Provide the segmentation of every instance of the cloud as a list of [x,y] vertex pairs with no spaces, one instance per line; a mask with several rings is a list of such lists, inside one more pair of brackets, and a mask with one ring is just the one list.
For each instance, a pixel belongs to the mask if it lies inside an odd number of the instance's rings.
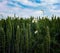
[[50,1],[46,0],[41,0],[48,4],[60,3],[59,2],[59,0],[48,0]]
[[44,15],[49,16],[52,14],[59,15],[60,17],[59,12],[60,14],[60,7],[59,9],[60,4],[60,0],[48,0],[50,1],[46,0],[1,0],[0,3],[0,14],[2,14],[6,16],[8,15],[13,16],[15,13],[17,16],[24,17],[35,16],[35,17],[39,16],[43,16],[43,11],[40,10],[44,10]]
[[40,5],[40,4],[35,3],[28,0],[16,0],[19,2],[25,5],[33,6],[37,7],[35,6]]
[[[40,10],[32,10],[32,9],[28,9],[28,8],[20,8],[21,6],[19,6],[18,4],[15,3],[15,4],[11,2],[8,2],[8,1],[4,1],[1,3],[0,4],[2,4],[2,6],[0,6],[1,8],[0,8],[1,10],[0,10],[0,15],[1,13],[5,15],[9,15],[10,13],[12,16],[14,14],[18,15],[18,16],[21,16],[21,17],[26,17],[26,16],[28,17],[28,16],[36,16],[36,17],[38,16],[41,15],[42,12]],[[29,3],[28,0],[25,1],[25,2],[22,0],[23,3],[22,4],[24,3],[24,4],[28,4]],[[12,5],[15,5],[14,7]],[[8,6],[7,4],[9,4]],[[11,6],[10,8],[9,6]],[[34,8],[33,6],[32,8]],[[31,3],[33,3],[31,2]],[[20,1],[19,1],[20,2]],[[31,4],[32,5],[32,4]]]
[[51,12],[56,13],[60,13],[60,10],[50,10]]

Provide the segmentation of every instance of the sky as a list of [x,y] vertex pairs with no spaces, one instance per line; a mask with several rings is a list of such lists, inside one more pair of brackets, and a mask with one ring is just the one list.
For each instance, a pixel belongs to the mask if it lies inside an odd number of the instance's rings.
[[17,16],[22,17],[26,17],[35,16],[33,17],[42,16],[40,17],[45,16],[52,16],[53,14],[57,16],[60,16],[60,0],[0,0],[0,16],[3,16],[1,15],[6,16],[14,16],[14,14]]

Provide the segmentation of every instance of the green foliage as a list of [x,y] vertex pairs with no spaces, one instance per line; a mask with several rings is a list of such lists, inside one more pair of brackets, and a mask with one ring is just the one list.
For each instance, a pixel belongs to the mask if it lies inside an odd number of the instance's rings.
[[1,19],[0,22],[0,53],[60,53],[60,37],[59,39],[60,35],[60,17],[56,17],[56,16],[51,17],[51,19],[50,19],[47,17],[39,18],[41,17],[36,18],[32,17],[23,19],[24,18],[19,18],[15,16],[13,18],[8,16],[6,20],[5,19]]
[[16,53],[19,53],[19,49],[20,37],[20,29],[19,25],[17,25],[16,34],[15,45],[15,47]]

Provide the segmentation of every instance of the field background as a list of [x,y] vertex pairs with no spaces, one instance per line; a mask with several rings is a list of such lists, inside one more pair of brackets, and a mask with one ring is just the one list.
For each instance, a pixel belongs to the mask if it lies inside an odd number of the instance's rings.
[[60,38],[59,40],[60,36],[60,17],[52,16],[50,20],[48,17],[44,17],[40,18],[41,17],[36,18],[32,17],[23,19],[24,18],[14,17],[13,18],[8,16],[6,19],[1,19],[0,22],[0,53],[60,53]]

